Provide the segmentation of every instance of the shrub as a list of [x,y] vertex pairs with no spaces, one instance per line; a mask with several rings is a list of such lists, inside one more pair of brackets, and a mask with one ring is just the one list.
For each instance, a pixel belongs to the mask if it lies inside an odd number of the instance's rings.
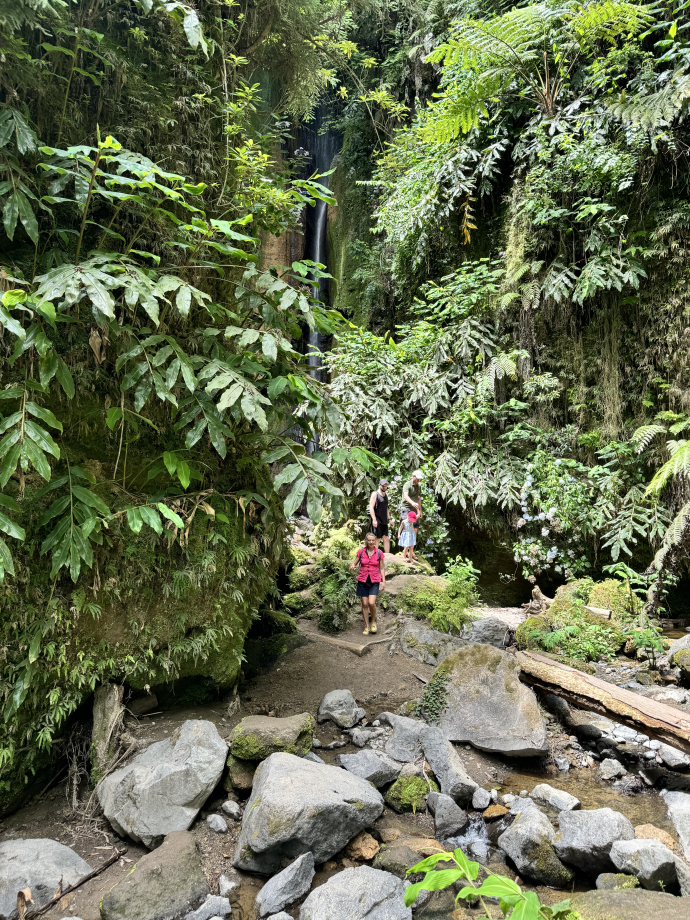
[[450,634],[454,631],[459,634],[465,626],[475,618],[469,613],[467,601],[467,591],[463,588],[458,589],[452,585],[445,587],[432,581],[425,581],[420,584],[402,589],[399,595],[399,606],[409,610],[417,619],[427,619],[433,629]]
[[307,588],[317,580],[318,576],[317,566],[313,563],[306,565],[301,565],[293,568],[288,577],[290,586],[293,592],[302,590]]
[[335,632],[345,630],[349,624],[349,614],[353,604],[356,600],[356,581],[353,574],[349,569],[349,562],[342,560],[334,552],[329,552],[320,556],[318,566],[319,583],[316,587],[321,600],[322,609],[319,615],[319,627],[326,632]]

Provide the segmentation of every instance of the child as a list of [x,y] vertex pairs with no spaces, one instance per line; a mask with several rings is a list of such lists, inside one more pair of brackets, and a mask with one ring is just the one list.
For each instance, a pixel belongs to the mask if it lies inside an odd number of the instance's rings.
[[416,557],[413,549],[416,543],[416,533],[414,525],[417,520],[416,512],[410,511],[401,523],[398,535],[398,541],[400,546],[404,547],[402,555],[403,560],[410,562],[416,561]]

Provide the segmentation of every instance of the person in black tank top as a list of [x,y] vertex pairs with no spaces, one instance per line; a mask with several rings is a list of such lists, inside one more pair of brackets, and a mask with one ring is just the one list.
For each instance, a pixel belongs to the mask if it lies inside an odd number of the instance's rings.
[[370,532],[374,534],[378,539],[383,538],[383,549],[385,553],[390,553],[389,527],[390,515],[387,492],[388,488],[388,482],[384,479],[379,482],[378,489],[371,494],[369,505],[369,513],[371,520],[371,527]]

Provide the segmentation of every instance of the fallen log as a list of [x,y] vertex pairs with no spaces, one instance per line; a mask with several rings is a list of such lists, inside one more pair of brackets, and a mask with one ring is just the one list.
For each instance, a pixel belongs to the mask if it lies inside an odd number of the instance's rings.
[[676,748],[690,755],[690,716],[682,711],[619,687],[533,652],[523,651],[516,654],[521,671],[520,677],[525,682],[546,692],[553,693],[580,708],[602,714]]
[[33,920],[46,912],[66,896],[79,888],[88,881],[98,876],[108,868],[123,857],[127,852],[127,847],[117,851],[103,864],[99,867],[83,877],[79,881],[63,890],[59,890],[57,894],[48,902],[41,907],[31,911],[25,915],[26,920]]
[[612,615],[612,610],[608,609],[585,605],[584,609],[590,613],[599,617],[606,620],[610,620]]

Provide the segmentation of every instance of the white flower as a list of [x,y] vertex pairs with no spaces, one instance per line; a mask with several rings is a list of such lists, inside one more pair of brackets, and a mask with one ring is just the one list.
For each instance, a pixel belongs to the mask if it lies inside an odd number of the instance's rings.
[[550,532],[548,528],[542,528],[541,533],[544,537],[548,536]]
[[525,523],[525,519],[524,518],[520,518],[517,522],[517,527],[519,528],[523,527]]
[[546,516],[544,512],[540,512],[538,516],[539,520],[543,521],[544,519],[545,521]]

